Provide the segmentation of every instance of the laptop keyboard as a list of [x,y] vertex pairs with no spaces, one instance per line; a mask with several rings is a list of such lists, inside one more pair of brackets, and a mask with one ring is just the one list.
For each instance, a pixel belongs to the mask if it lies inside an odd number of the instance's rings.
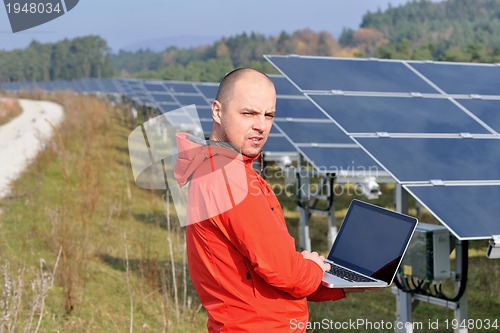
[[346,280],[353,282],[376,282],[376,280],[369,278],[352,271],[346,269],[340,266],[330,263],[331,267],[330,271],[328,272],[339,277]]

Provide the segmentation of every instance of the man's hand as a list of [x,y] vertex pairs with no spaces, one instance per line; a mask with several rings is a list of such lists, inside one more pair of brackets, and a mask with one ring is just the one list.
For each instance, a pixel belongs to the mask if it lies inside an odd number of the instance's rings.
[[320,256],[317,252],[310,252],[305,250],[300,253],[303,255],[304,259],[312,260],[313,261],[320,266],[320,267],[324,272],[330,270],[330,264],[324,262],[325,258],[324,256]]

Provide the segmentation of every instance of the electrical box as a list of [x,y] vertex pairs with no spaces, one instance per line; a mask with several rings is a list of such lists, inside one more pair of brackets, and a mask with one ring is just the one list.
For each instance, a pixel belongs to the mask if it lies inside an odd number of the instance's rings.
[[424,280],[431,281],[439,281],[451,277],[450,260],[450,236],[449,232],[445,227],[437,225],[419,222],[400,266],[400,274],[413,277]]

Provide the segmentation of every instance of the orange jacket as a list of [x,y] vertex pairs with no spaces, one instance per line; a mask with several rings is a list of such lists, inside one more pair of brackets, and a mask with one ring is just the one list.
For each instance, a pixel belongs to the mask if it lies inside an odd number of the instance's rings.
[[191,279],[208,314],[208,332],[304,332],[308,317],[307,300],[316,301],[334,300],[346,297],[342,289],[331,289],[320,286],[323,273],[319,266],[296,251],[294,239],[289,235],[280,204],[269,186],[252,168],[253,159],[243,158],[230,148],[218,145],[204,146],[189,140],[186,134],[177,134],[179,154],[175,170],[176,177],[180,185],[189,184],[188,221],[186,231],[188,262]]

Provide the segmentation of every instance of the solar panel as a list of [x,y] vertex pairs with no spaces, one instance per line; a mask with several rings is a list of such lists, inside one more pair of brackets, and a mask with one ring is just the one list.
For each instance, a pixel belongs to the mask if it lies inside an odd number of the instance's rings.
[[210,119],[211,122],[212,120],[211,107],[207,105],[196,105],[197,111],[201,119],[202,118],[206,118]]
[[500,139],[431,138],[355,138],[358,142],[388,170],[400,183],[429,182],[434,180],[451,181],[472,181],[479,182],[500,181],[500,168],[495,166],[500,166]]
[[117,93],[118,91],[118,90],[115,84],[115,80],[111,79],[101,79],[101,87],[103,88],[103,92],[108,93]]
[[410,65],[445,92],[449,94],[462,94],[495,95],[500,96],[500,67],[492,64],[474,64],[452,63],[433,63],[411,62]]
[[33,88],[48,91],[64,90],[63,85],[60,83],[49,84],[46,82],[38,82],[36,83],[35,83]]
[[77,80],[73,82],[73,84],[75,92],[80,93],[80,92],[84,92],[85,91],[85,87],[81,81]]
[[215,99],[217,92],[218,88],[218,84],[212,83],[213,84],[205,83],[194,83],[195,87],[208,99],[211,101]]
[[191,105],[191,104],[208,106],[209,105],[207,101],[203,96],[199,95],[174,95],[174,96],[182,106],[187,105]]
[[291,118],[298,119],[302,118],[321,119],[326,120],[329,118],[314,105],[311,101],[305,98],[296,98],[278,97],[276,103],[276,121],[279,121],[281,119]]
[[269,75],[275,87],[277,94],[281,96],[285,96],[289,95],[294,96],[302,96],[302,94],[300,90],[292,84],[284,77],[280,75]]
[[[54,81],[53,86],[55,91],[56,90],[62,90],[67,91],[69,90],[74,91],[74,81],[63,81],[57,80],[59,81]],[[111,88],[107,86],[101,85],[102,88],[111,89]],[[48,85],[49,85],[47,81],[46,83]]]
[[311,99],[315,102],[341,126],[349,133],[374,133],[378,132],[401,133],[469,133],[490,134],[488,130],[482,126],[448,99],[441,98],[395,97],[373,96],[352,96],[314,95],[310,94]]
[[472,100],[458,99],[457,101],[471,112],[498,133],[500,133],[500,100],[478,100],[476,99]]
[[276,122],[276,127],[294,143],[299,144],[305,143],[316,144],[330,144],[334,143],[339,144],[355,144],[344,132],[334,126],[333,127],[331,122],[317,122],[287,121],[282,121],[280,122]]
[[170,94],[166,93],[152,93],[151,95],[156,102],[161,103],[168,102],[172,103],[176,103],[172,96]]
[[265,144],[263,150],[264,153],[270,153],[268,152],[277,153],[287,153],[294,152],[295,148],[293,146],[287,139],[282,136],[269,136],[268,139]]
[[165,92],[167,91],[165,87],[160,80],[157,82],[144,82],[144,85],[145,89],[151,92]]
[[152,106],[157,104],[147,89],[145,89],[143,80],[133,79],[127,79],[125,80],[121,80],[120,83],[122,87],[121,90],[126,97],[134,101],[139,104],[144,105]]
[[182,114],[177,114],[173,113],[175,114],[167,114],[167,118],[171,124],[175,125],[180,127],[181,125],[186,124],[190,124],[192,121],[192,119],[186,115]]
[[[129,86],[126,79],[118,79],[114,82],[117,87],[119,93],[123,95],[127,95],[126,94],[129,90]],[[74,82],[80,83],[80,81],[76,81]]]
[[[343,131],[336,127],[332,128],[331,121],[326,114],[316,107],[309,99],[305,98],[299,89],[280,76],[270,76],[276,88],[277,96],[275,128],[287,138],[290,144],[304,156],[318,170],[326,170],[330,173],[342,172],[346,179],[364,177],[369,175],[365,172],[351,173],[346,171],[348,167],[352,168],[354,166],[367,170],[374,166],[380,171],[376,175],[386,175],[379,166],[350,139]],[[329,153],[323,153],[335,157],[335,161],[331,161],[328,156],[315,155],[324,148]],[[332,154],[329,152],[341,149]]]
[[98,80],[94,79],[83,79],[82,82],[85,87],[85,91],[88,92],[97,92],[102,90],[98,83]]
[[7,91],[14,90],[21,90],[16,88],[18,88],[15,83],[11,82],[7,83],[8,82],[4,82],[0,83],[0,89],[3,90]]
[[270,131],[270,134],[282,136],[282,134],[277,128],[276,123],[274,123]]
[[134,94],[132,98],[133,100],[137,101],[137,103],[147,106],[151,106],[156,104],[149,95],[139,92],[135,94]]
[[319,172],[334,173],[338,176],[348,176],[356,178],[360,178],[370,176],[377,177],[384,172],[381,167],[359,148],[354,146],[350,147],[310,147],[303,146],[299,148],[301,152],[305,157],[315,168]]
[[499,234],[499,225],[498,218],[500,215],[500,207],[498,199],[500,198],[500,185],[469,185],[467,186],[404,186],[414,197],[445,225],[446,225],[457,238],[470,240],[477,239],[486,239]]
[[205,135],[207,138],[210,134],[212,129],[212,122],[211,120],[207,120],[201,119],[200,124],[201,122],[202,129],[205,134]]
[[162,82],[169,92],[174,93],[198,93],[198,92],[194,87],[192,83],[186,83],[167,81]]
[[304,91],[316,90],[325,91],[337,90],[346,91],[387,92],[409,93],[413,92],[426,93],[438,93],[433,87],[419,77],[401,62],[391,62],[374,60],[356,59],[345,60],[341,62],[334,58],[285,56],[268,56],[267,59],[287,77]]
[[179,108],[179,106],[176,102],[175,104],[169,103],[158,103],[158,106],[161,112],[167,112],[175,110]]
[[122,79],[118,81],[119,91],[128,98],[133,100],[137,100],[140,104],[143,100],[138,96],[140,95],[143,99],[146,92],[147,92],[142,84],[142,81],[134,79]]

